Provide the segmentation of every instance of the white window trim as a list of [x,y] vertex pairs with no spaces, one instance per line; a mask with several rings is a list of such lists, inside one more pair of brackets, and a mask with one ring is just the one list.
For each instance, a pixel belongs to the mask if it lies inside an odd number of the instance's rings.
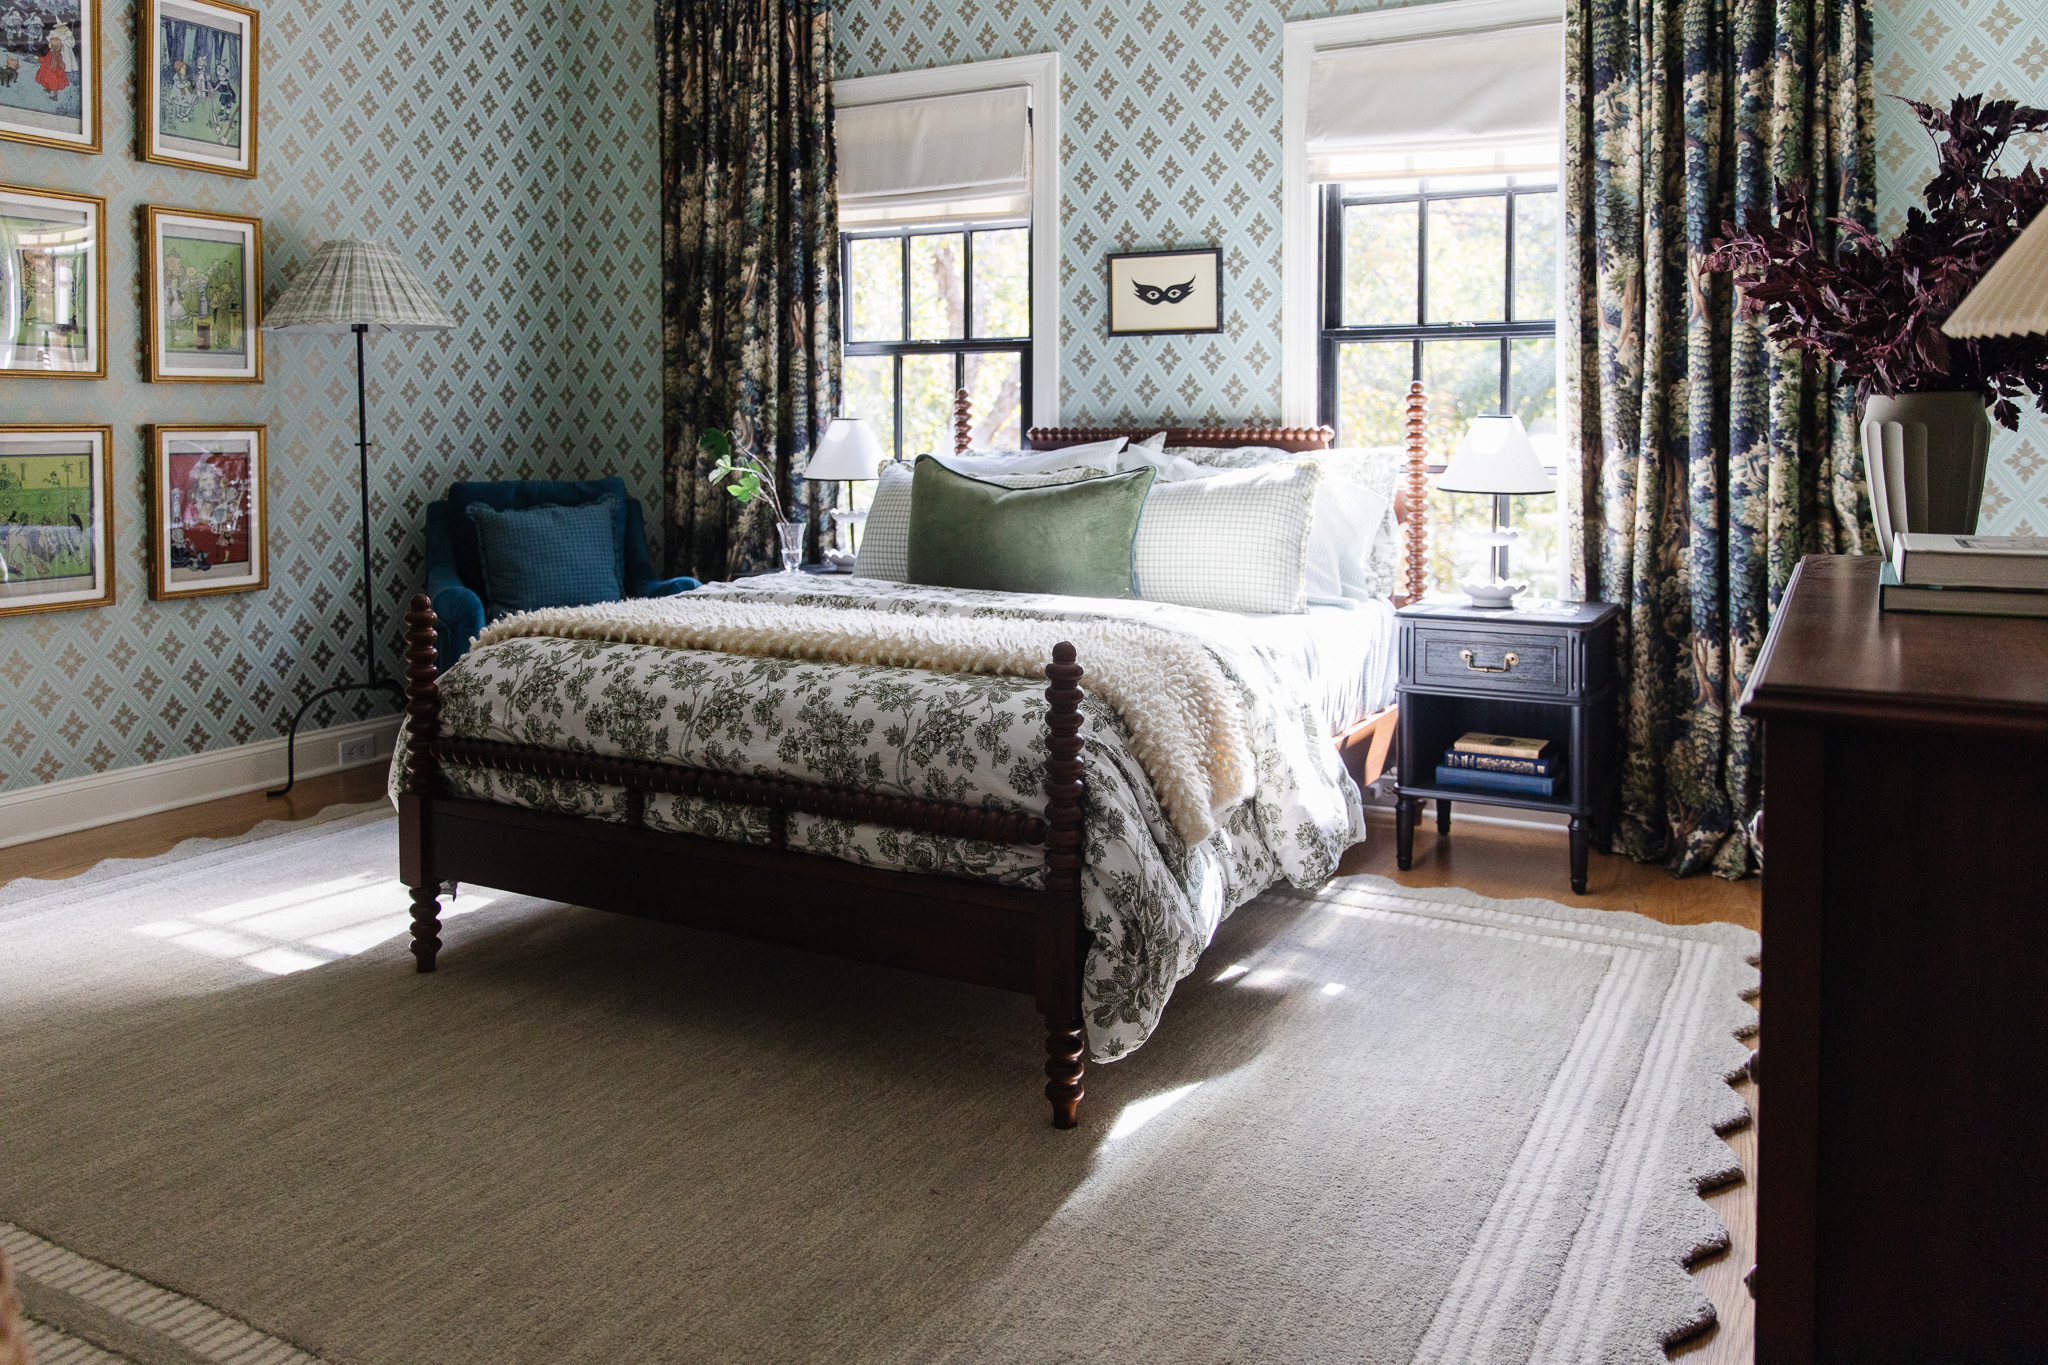
[[1283,31],[1283,97],[1282,414],[1284,426],[1314,426],[1317,421],[1317,347],[1320,319],[1320,219],[1316,208],[1317,187],[1309,181],[1306,130],[1311,64],[1317,51],[1373,43],[1477,32],[1563,19],[1562,0],[1441,0],[1406,8],[1287,23]]
[[1030,427],[1059,426],[1060,360],[1060,55],[1048,53],[834,81],[834,105],[845,107],[1022,85],[1031,90],[1033,154],[1032,183],[1032,266],[1033,278],[1031,354],[1033,399]]

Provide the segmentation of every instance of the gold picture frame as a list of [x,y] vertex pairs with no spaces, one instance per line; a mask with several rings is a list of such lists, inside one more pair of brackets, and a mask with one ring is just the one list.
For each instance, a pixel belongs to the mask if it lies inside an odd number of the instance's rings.
[[[0,139],[94,155],[103,152],[100,19],[100,0],[46,0],[34,8],[37,23],[53,11],[57,21],[36,35],[24,30],[8,32],[0,43]],[[55,96],[49,82],[61,73],[67,83],[76,75],[76,116],[63,111],[69,101]],[[29,24],[27,9],[10,5],[4,17]],[[67,20],[76,19],[75,32]],[[54,102],[57,109],[43,107]]]
[[0,183],[0,377],[103,379],[107,376],[106,317],[106,200],[97,196]]
[[112,426],[97,424],[28,423],[0,425],[0,617],[108,606],[115,602],[112,457]]
[[144,0],[138,34],[138,81],[137,156],[144,161],[244,178],[258,176],[258,114],[261,21],[256,10],[222,0]]
[[268,582],[266,425],[235,423],[151,424],[147,429],[149,475],[151,599],[170,600],[267,589]]
[[264,383],[264,354],[262,330],[262,219],[200,210],[146,206],[143,215],[143,230],[147,372],[151,383]]

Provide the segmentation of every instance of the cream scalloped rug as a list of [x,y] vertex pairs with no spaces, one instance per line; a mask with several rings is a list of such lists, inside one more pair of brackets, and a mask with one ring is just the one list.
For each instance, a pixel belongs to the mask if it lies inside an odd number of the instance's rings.
[[1682,1267],[1725,1236],[1695,1191],[1734,1173],[1716,1133],[1746,1118],[1726,1079],[1744,1063],[1756,936],[1730,925],[1671,929],[1631,915],[1346,880],[1314,896],[1272,895],[1233,916],[1145,1049],[1090,1072],[1081,1130],[1055,1133],[1037,1089],[1041,1028],[1023,997],[466,889],[435,976],[411,972],[388,808],[103,865],[82,879],[0,888],[0,1242],[18,1267],[47,1365],[78,1362],[413,1363],[752,1361],[1649,1362],[1712,1313]]

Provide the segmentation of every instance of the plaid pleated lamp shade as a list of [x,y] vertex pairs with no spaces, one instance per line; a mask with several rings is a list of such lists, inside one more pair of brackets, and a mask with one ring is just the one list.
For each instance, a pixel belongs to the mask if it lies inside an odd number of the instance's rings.
[[379,242],[342,238],[320,244],[304,270],[270,309],[266,309],[262,331],[293,333],[349,333],[360,323],[370,332],[416,332],[451,329],[456,325],[401,255]]

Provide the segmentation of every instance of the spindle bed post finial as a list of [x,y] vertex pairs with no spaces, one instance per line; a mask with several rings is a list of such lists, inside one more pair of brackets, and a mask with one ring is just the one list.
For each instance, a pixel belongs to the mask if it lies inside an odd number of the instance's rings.
[[957,389],[953,407],[954,427],[954,453],[958,455],[965,454],[971,447],[972,411],[971,398],[967,389]]
[[1084,795],[1079,681],[1083,675],[1072,643],[1059,642],[1045,672],[1050,684],[1045,694],[1050,705],[1048,724],[1046,874],[1047,908],[1040,916],[1038,935],[1039,994],[1048,1029],[1045,1095],[1053,1106],[1055,1128],[1074,1128],[1084,1089],[1085,1030],[1080,1008],[1083,811]]
[[1412,383],[1406,399],[1406,458],[1405,462],[1407,514],[1405,521],[1406,562],[1404,580],[1405,604],[1420,600],[1427,589],[1427,480],[1429,423],[1428,400],[1423,383],[1417,381]]
[[432,972],[440,945],[438,907],[440,881],[433,872],[426,828],[425,804],[438,784],[438,761],[433,751],[440,732],[441,706],[435,669],[437,623],[429,597],[416,593],[406,616],[406,730],[408,749],[401,796],[401,875],[409,889],[411,901],[411,950],[420,973]]

